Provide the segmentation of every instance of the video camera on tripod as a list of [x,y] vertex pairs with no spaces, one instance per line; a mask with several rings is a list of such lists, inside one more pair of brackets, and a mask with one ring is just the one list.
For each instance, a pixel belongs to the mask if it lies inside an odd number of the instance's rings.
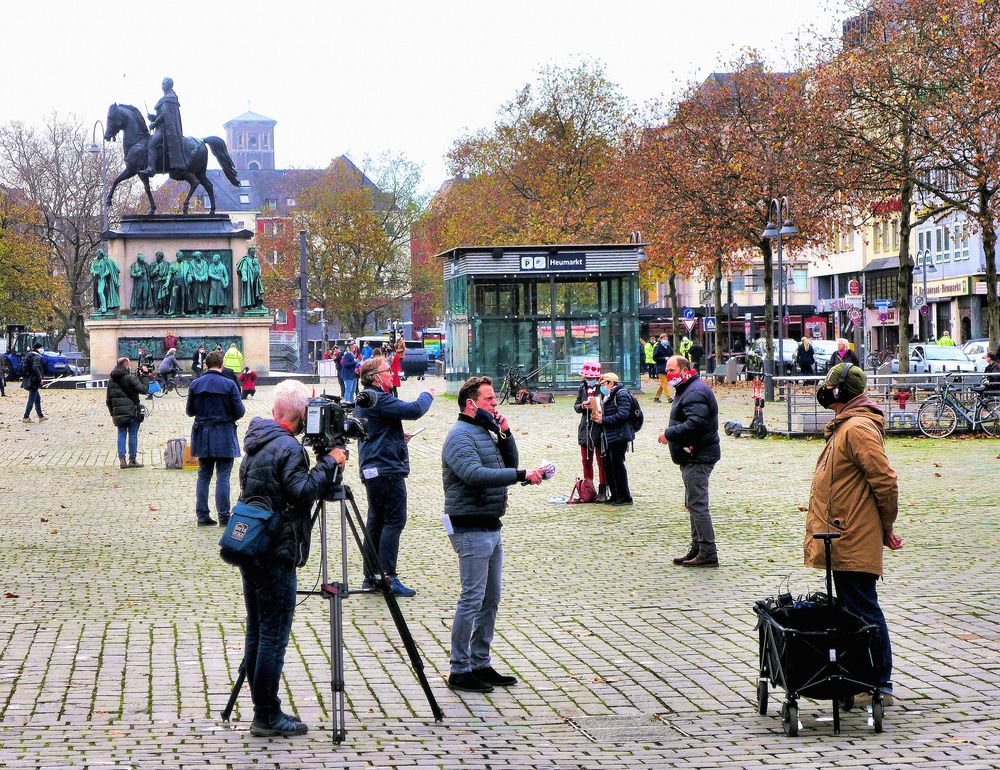
[[375,404],[375,397],[370,393],[363,391],[354,403],[342,401],[339,396],[329,396],[325,394],[310,400],[307,405],[303,443],[312,447],[317,455],[322,455],[334,448],[343,448],[352,439],[361,441],[367,438],[367,426],[365,420],[352,415],[355,406],[368,409]]

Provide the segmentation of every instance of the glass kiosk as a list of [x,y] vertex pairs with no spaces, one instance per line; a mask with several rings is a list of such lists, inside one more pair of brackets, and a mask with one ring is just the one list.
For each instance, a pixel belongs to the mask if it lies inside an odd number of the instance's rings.
[[539,389],[572,390],[579,386],[581,366],[588,361],[600,361],[604,370],[617,373],[628,388],[639,388],[640,365],[638,344],[639,264],[644,257],[642,244],[461,247],[437,255],[443,261],[447,336],[446,369],[449,392],[456,392],[461,383],[472,375],[500,376],[500,364],[521,365]]

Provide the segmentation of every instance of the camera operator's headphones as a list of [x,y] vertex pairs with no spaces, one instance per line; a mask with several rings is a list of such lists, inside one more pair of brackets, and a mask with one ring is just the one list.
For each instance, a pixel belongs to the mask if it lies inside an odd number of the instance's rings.
[[837,382],[832,389],[832,393],[835,398],[839,399],[840,395],[840,391],[846,381],[848,373],[854,364],[848,362],[845,363]]

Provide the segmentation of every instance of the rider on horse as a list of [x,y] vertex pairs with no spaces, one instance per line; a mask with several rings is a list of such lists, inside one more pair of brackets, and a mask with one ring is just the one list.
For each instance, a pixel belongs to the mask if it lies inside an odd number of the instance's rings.
[[178,98],[173,89],[173,80],[169,77],[165,77],[162,82],[163,96],[154,107],[155,114],[149,114],[150,129],[157,129],[147,145],[147,167],[139,174],[152,177],[157,171],[156,166],[161,147],[165,142],[166,156],[163,165],[163,173],[184,173],[186,168],[185,158],[183,150],[183,132]]

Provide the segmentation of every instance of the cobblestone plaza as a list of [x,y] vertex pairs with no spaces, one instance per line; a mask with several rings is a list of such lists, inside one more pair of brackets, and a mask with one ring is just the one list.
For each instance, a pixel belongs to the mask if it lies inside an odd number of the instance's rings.
[[[670,407],[642,396],[647,421],[627,461],[636,507],[564,506],[549,499],[569,492],[580,463],[571,397],[548,406],[506,407],[525,467],[554,460],[560,475],[540,487],[513,487],[505,525],[504,596],[493,647],[496,668],[517,674],[520,685],[481,696],[446,689],[451,619],[458,590],[457,561],[443,532],[440,446],[458,411],[454,398],[437,398],[410,450],[409,519],[400,554],[400,576],[419,596],[400,601],[446,720],[434,723],[382,599],[356,594],[346,601],[348,737],[338,748],[330,742],[329,625],[325,601],[310,597],[298,608],[286,660],[282,700],[312,728],[303,739],[262,739],[249,736],[249,693],[244,689],[232,724],[219,719],[242,656],[243,605],[237,571],[218,559],[218,528],[195,528],[193,472],[163,469],[165,439],[190,433],[183,400],[172,393],[159,400],[139,433],[143,469],[120,471],[103,391],[43,391],[47,423],[23,425],[23,392],[11,387],[0,403],[0,490],[4,524],[0,547],[0,768],[193,768],[446,767],[450,768],[821,767],[1000,768],[1000,530],[995,496],[1000,485],[1000,440],[889,439],[888,454],[899,475],[901,551],[886,554],[886,581],[878,586],[893,637],[897,704],[887,710],[885,733],[876,736],[861,710],[844,715],[841,735],[833,736],[830,703],[800,702],[800,737],[783,736],[775,692],[767,717],[754,710],[757,652],[753,600],[776,594],[787,579],[794,594],[821,588],[821,574],[801,566],[804,512],[820,440],[723,438],[723,458],[711,479],[720,568],[689,571],[670,562],[687,547],[688,525],[679,473],[656,438]],[[749,421],[749,393],[721,391],[723,417]],[[273,388],[260,388],[240,431],[253,415],[269,415]],[[318,543],[299,579],[300,588],[312,587],[318,570]],[[364,493],[353,463],[347,474],[363,508]],[[360,558],[351,547],[351,584],[361,582]],[[401,395],[414,397],[422,383],[410,380]]]

